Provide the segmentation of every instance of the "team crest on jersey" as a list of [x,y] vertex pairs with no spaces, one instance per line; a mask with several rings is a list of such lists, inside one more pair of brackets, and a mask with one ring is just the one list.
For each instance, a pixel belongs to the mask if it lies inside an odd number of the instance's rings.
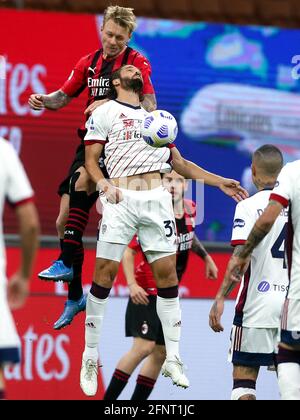
[[234,230],[236,228],[243,228],[246,224],[244,220],[240,219],[235,219],[234,222],[233,226]]
[[89,123],[89,129],[92,131],[96,130],[95,129],[93,117],[91,117]]
[[131,119],[125,119],[127,120],[123,120],[123,124],[125,129],[132,128],[134,128],[135,124],[135,121]]
[[145,320],[141,327],[141,331],[143,335],[147,335],[148,331],[149,331],[149,327],[147,322]]
[[105,234],[107,231],[107,226],[108,225],[104,224],[102,226],[102,234]]

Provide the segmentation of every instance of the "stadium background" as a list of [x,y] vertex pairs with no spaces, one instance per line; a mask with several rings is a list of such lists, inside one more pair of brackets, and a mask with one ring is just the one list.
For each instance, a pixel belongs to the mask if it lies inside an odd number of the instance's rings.
[[[250,153],[256,147],[267,142],[278,144],[284,153],[286,161],[299,157],[299,85],[296,65],[300,33],[296,30],[252,26],[139,18],[139,26],[130,44],[149,57],[153,67],[153,82],[157,92],[159,108],[168,110],[176,116],[180,125],[180,132],[177,143],[184,156],[212,171],[242,180],[251,188],[247,172],[250,162]],[[54,13],[0,9],[0,56],[5,57],[6,70],[0,79],[0,134],[12,142],[20,154],[36,192],[36,199],[42,223],[43,247],[40,251],[32,284],[32,297],[26,308],[15,314],[23,341],[24,363],[20,369],[6,370],[10,398],[82,398],[77,381],[83,342],[82,317],[78,318],[72,327],[59,334],[52,332],[52,324],[62,307],[64,290],[61,286],[45,285],[36,280],[36,273],[56,257],[56,251],[50,248],[56,245],[54,223],[58,208],[58,198],[55,193],[59,181],[64,177],[78,141],[75,132],[82,119],[84,104],[84,94],[65,109],[58,112],[33,113],[27,106],[27,99],[31,92],[50,92],[59,88],[78,59],[99,46],[99,30],[101,15]],[[184,359],[189,366],[195,386],[185,393],[175,391],[161,379],[152,398],[171,399],[227,399],[231,387],[230,366],[225,363],[233,305],[229,302],[226,314],[226,334],[217,337],[207,327],[208,310],[219,283],[213,284],[203,279],[203,264],[193,257],[181,286],[181,295],[188,299],[183,301],[186,333],[184,340]],[[204,223],[196,228],[201,240],[207,241],[220,269],[220,282],[228,259],[228,248],[234,204],[219,192],[206,187],[200,206],[204,201]],[[126,290],[123,275],[120,271],[114,290],[114,294],[101,349],[104,358],[108,356],[103,369],[103,380],[106,385],[119,357],[130,343],[123,338],[123,319]],[[16,229],[13,214],[8,208],[5,215],[5,229],[10,246],[8,250],[8,275],[14,271],[19,252],[14,245]],[[94,262],[93,240],[97,227],[97,215],[95,211],[87,233],[88,251],[85,264],[85,279],[87,287],[91,280]],[[275,380],[268,375],[262,382],[264,386],[260,395],[271,398],[278,398]],[[279,24],[294,25],[285,17]],[[182,13],[182,17],[188,17],[188,13]],[[13,36],[9,35],[13,26]]]

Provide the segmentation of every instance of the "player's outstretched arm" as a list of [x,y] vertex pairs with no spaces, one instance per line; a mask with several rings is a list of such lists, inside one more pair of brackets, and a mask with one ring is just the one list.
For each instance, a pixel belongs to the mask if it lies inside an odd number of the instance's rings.
[[194,163],[187,160],[183,158],[176,147],[171,149],[173,166],[174,170],[178,173],[183,176],[187,179],[191,179],[195,180],[199,182],[203,182],[208,185],[217,187],[221,189],[225,194],[233,198],[237,202],[241,201],[249,196],[248,192],[240,186],[240,182],[230,179],[225,178],[209,172],[200,167]]
[[48,95],[38,94],[32,94],[29,98],[28,103],[31,109],[38,111],[45,109],[45,108],[51,110],[56,110],[64,107],[69,104],[72,98],[66,95],[63,91],[59,90]]

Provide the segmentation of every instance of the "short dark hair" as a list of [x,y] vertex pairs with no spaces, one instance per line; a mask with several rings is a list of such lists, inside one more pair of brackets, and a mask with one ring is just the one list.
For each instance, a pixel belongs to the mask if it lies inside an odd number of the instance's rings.
[[253,161],[258,168],[263,171],[264,174],[270,176],[277,177],[282,168],[284,163],[283,156],[280,150],[274,145],[267,144],[262,146],[254,152],[253,157]]
[[107,94],[107,98],[113,100],[117,98],[117,92],[115,87],[113,83],[113,81],[120,78],[121,71],[122,67],[112,73],[110,80],[109,86],[109,90]]

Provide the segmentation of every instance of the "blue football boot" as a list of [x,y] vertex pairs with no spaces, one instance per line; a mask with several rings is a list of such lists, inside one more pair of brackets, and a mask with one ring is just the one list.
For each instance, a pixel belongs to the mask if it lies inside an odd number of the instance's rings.
[[55,323],[53,328],[56,330],[59,330],[71,324],[75,316],[86,309],[86,301],[87,297],[86,295],[82,295],[82,296],[78,301],[68,300],[65,303],[64,311],[63,312],[61,316]]
[[69,283],[72,282],[73,278],[73,267],[70,268],[65,266],[62,260],[57,260],[47,269],[43,271],[38,274],[38,277],[43,280],[50,281],[58,282],[61,281]]

